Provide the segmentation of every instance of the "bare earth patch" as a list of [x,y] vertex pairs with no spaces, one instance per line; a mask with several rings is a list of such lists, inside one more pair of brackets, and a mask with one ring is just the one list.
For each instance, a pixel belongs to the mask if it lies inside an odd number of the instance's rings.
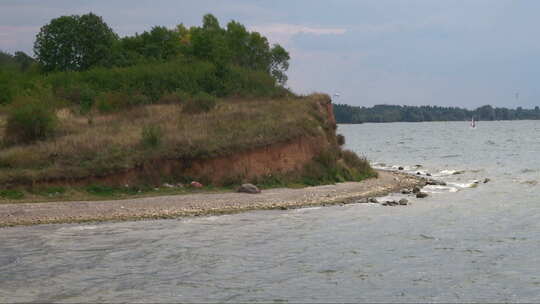
[[251,210],[276,209],[282,209],[306,206],[326,205],[355,202],[355,199],[385,195],[403,189],[425,184],[423,179],[408,175],[394,172],[379,171],[379,177],[365,180],[361,182],[350,182],[297,189],[284,188],[265,190],[260,194],[231,193],[209,194],[194,194],[106,201],[84,201],[39,203],[5,204],[0,205],[0,227],[6,226],[97,221],[108,221],[171,218],[176,217],[234,213]]

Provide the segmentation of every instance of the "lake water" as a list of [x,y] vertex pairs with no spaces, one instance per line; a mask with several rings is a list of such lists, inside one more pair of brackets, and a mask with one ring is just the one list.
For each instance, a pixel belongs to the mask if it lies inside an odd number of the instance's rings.
[[467,122],[409,123],[341,125],[338,131],[346,136],[346,147],[364,155],[380,167],[404,166],[405,170],[427,172],[447,182],[449,186],[426,188],[432,194],[424,200],[410,198],[411,206],[393,207],[365,204],[278,211],[261,211],[215,217],[95,224],[48,225],[0,229],[0,302],[352,302],[540,302],[540,122],[521,121],[517,122],[480,122],[477,129],[471,129]]

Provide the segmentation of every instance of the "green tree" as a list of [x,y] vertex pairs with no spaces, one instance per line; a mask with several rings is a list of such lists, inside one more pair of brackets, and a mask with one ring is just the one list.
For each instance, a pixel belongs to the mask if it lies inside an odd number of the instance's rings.
[[271,59],[270,72],[272,76],[280,85],[284,85],[288,78],[285,73],[289,67],[289,62],[290,56],[288,52],[284,48],[278,44],[275,44],[271,51]]
[[100,17],[92,13],[80,16],[76,15],[59,17],[54,19],[48,24],[42,27],[36,38],[34,45],[34,50],[37,60],[45,71],[85,70],[96,65],[107,65],[110,59],[112,46],[117,39],[117,35],[112,30]]

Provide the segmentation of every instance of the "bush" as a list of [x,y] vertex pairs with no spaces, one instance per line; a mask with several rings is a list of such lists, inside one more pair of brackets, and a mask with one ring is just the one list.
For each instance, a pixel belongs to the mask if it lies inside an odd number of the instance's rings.
[[162,131],[160,127],[156,125],[148,125],[143,127],[142,132],[141,144],[145,147],[148,148],[153,148],[157,147],[161,144],[162,138]]
[[38,140],[42,140],[53,135],[56,129],[57,123],[56,115],[53,107],[45,102],[33,97],[19,97],[11,107],[8,114],[5,134],[5,141],[9,144],[20,144],[29,143]]
[[202,92],[197,94],[186,102],[182,110],[184,113],[195,114],[199,113],[208,112],[213,109],[216,105],[216,97],[206,93]]
[[348,167],[352,170],[361,178],[372,177],[377,175],[366,159],[362,157],[362,158],[352,151],[348,150],[344,150],[341,155],[343,160]]
[[0,197],[1,197],[5,199],[21,199],[24,197],[24,193],[20,192],[22,191],[15,190],[11,190],[8,189],[4,190],[0,190]]

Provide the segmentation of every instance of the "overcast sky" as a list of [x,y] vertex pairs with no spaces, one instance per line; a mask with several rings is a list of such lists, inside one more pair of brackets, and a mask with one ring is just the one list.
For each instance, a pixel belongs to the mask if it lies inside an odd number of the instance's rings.
[[58,16],[93,12],[101,16],[121,36],[144,31],[155,25],[173,26],[177,24],[200,25],[202,15],[209,13],[216,15],[223,26],[232,18],[267,36],[271,43],[280,43],[292,54],[288,85],[297,93],[324,92],[342,94],[335,102],[366,106],[383,103],[390,104],[459,106],[471,108],[486,104],[511,107],[521,106],[529,108],[540,104],[540,1],[536,0],[279,0],[49,0],[0,0],[0,49],[10,52],[21,50],[31,54],[34,38],[41,26]]

